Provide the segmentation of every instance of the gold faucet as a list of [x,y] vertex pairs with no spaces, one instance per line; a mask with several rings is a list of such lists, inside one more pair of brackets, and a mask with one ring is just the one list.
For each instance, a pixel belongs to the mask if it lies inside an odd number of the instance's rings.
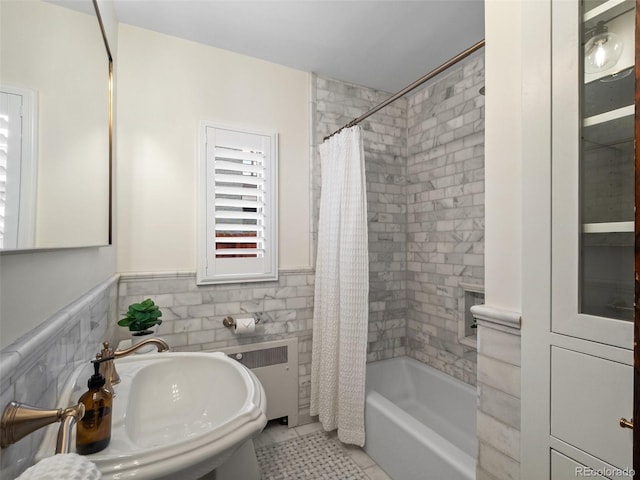
[[70,453],[70,442],[73,425],[84,416],[85,408],[82,403],[66,408],[47,410],[13,401],[11,401],[4,409],[1,420],[1,430],[0,447],[5,448],[42,427],[58,421],[63,422],[58,432],[56,447],[56,453]]
[[116,359],[118,358],[125,357],[133,353],[146,345],[152,344],[156,345],[158,353],[162,352],[169,351],[170,347],[166,341],[160,338],[153,337],[144,340],[126,349],[122,350],[117,350],[112,353]]
[[108,341],[103,342],[103,349],[96,356],[97,359],[104,358],[113,357],[114,359],[105,361],[100,364],[100,373],[106,378],[106,388],[113,392],[112,386],[120,382],[120,378],[115,367],[114,360],[118,358],[125,357],[135,352],[139,349],[149,344],[156,345],[158,353],[171,350],[167,342],[159,338],[152,337],[144,340],[124,350],[112,350]]

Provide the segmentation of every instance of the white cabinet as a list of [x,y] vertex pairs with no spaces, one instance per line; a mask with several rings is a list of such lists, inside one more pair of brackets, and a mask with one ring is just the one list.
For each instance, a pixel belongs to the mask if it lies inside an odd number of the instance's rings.
[[[633,369],[632,365],[634,274],[634,175],[635,161],[634,138],[634,41],[636,1],[632,0],[552,0],[551,5],[551,178],[551,320],[549,336],[550,362],[550,445],[571,457],[587,455],[618,469],[632,468],[632,430],[620,427],[620,417],[631,418],[633,406]],[[566,458],[554,458],[552,453],[552,478],[563,478],[567,465]],[[608,64],[606,49],[615,44],[624,52]],[[600,41],[602,52],[588,49]]]
[[577,478],[585,477],[592,478],[599,480],[603,480],[607,478],[601,475],[600,472],[605,473],[609,473],[610,469],[604,468],[593,468],[580,463],[556,451],[552,450],[551,453],[551,475],[554,480],[574,480]]
[[633,366],[554,346],[551,350],[551,381],[551,435],[574,447],[590,453],[605,462],[622,469],[632,467],[632,430],[620,428],[619,421],[621,415],[630,416],[632,412],[633,386]]
[[[630,418],[633,410],[633,343],[634,221],[634,114],[635,0],[540,0],[522,3],[522,13],[523,183],[522,404],[522,432],[521,479],[526,480],[577,478],[572,470],[581,465],[591,468],[624,470],[631,464],[632,430],[620,427],[620,418]],[[624,50],[618,61],[599,72],[584,74],[585,53],[582,46],[604,27],[618,35]]]

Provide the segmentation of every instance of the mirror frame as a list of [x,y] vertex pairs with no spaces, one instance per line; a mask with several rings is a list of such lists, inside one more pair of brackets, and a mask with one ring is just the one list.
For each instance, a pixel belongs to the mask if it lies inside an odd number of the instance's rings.
[[108,170],[109,174],[108,185],[108,241],[107,245],[113,245],[113,59],[106,32],[97,1],[98,0],[92,0],[107,54],[108,64],[108,156]]
[[20,248],[5,250],[0,249],[0,256],[7,255],[29,253],[66,250],[84,248],[99,248],[113,245],[113,57],[100,11],[97,0],[91,0],[94,8],[98,24],[103,40],[107,56],[108,66],[108,141],[108,234],[107,243],[101,244],[57,247],[31,248]]

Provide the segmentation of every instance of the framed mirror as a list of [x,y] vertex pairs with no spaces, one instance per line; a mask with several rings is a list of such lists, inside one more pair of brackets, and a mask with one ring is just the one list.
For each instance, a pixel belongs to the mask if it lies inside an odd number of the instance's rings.
[[0,251],[65,248],[106,245],[111,243],[112,102],[111,98],[112,58],[96,0],[1,0],[0,5]]

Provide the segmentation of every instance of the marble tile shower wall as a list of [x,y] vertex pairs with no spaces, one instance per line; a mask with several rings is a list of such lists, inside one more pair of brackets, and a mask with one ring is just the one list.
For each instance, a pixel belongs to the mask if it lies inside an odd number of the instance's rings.
[[[311,340],[313,317],[314,276],[312,271],[296,271],[292,272],[280,272],[278,281],[272,282],[243,283],[201,286],[196,285],[195,274],[121,274],[119,293],[119,313],[124,313],[130,304],[151,298],[161,307],[163,323],[158,327],[157,334],[167,341],[174,351],[196,351],[211,350],[245,344],[251,344],[294,337],[298,337],[299,379],[298,389],[299,423],[303,424],[312,421],[309,415],[310,393]],[[228,315],[236,317],[258,312],[265,312],[264,321],[257,325],[254,334],[237,336],[221,322]],[[127,336],[126,330],[121,329],[123,338]]]
[[464,293],[459,282],[483,285],[484,281],[484,97],[478,93],[484,82],[484,55],[475,55],[457,64],[436,80],[408,99],[407,214],[407,294],[408,298],[407,347],[409,355],[470,384],[476,384],[476,350],[459,342],[458,331]]
[[[370,286],[368,354],[368,361],[390,358],[406,354],[406,190],[406,100],[400,99],[361,123],[364,141],[368,219]],[[320,187],[320,162],[317,146],[322,142],[324,137],[389,97],[388,93],[335,80],[314,76],[312,92],[313,155],[312,180],[314,215],[313,229],[317,228]],[[315,229],[311,234],[315,240],[317,236]]]
[[[113,337],[116,318],[117,275],[93,289],[24,336],[2,350],[0,357],[0,404],[2,408],[13,400],[47,409],[55,407],[61,391],[70,374],[81,364],[94,358],[103,340]],[[44,435],[43,428],[3,450],[0,460],[0,478],[14,478],[31,465]]]

